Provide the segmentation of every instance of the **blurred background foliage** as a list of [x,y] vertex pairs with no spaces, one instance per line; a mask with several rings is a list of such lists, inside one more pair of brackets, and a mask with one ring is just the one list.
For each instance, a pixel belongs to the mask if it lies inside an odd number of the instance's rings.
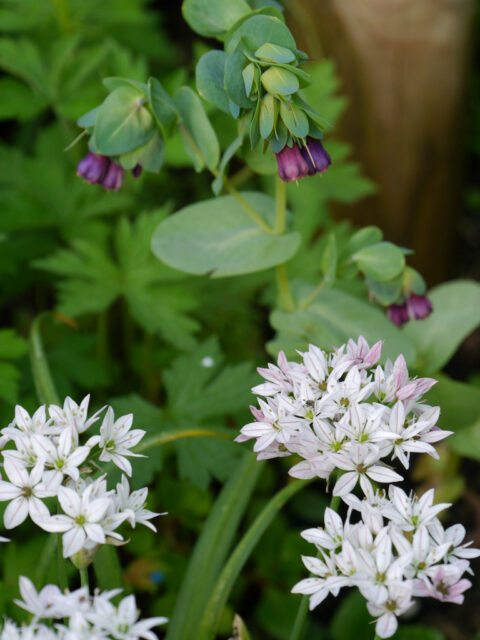
[[[439,488],[439,500],[459,500],[456,518],[466,522],[471,536],[480,541],[480,484],[477,479],[480,459],[480,334],[473,332],[480,322],[480,287],[470,281],[438,286],[432,293],[435,312],[428,320],[396,330],[379,310],[365,302],[365,290],[346,273],[312,308],[294,319],[277,310],[268,318],[276,296],[270,271],[219,280],[186,276],[158,262],[149,251],[153,230],[166,215],[184,205],[212,196],[209,176],[194,173],[177,137],[168,141],[166,165],[158,176],[143,175],[115,194],[82,183],[74,171],[85,150],[84,141],[65,151],[79,133],[75,120],[103,99],[102,77],[116,75],[143,80],[156,75],[168,90],[193,82],[195,62],[213,43],[199,40],[181,19],[180,4],[133,0],[0,0],[0,112],[2,139],[0,146],[0,416],[3,425],[10,423],[16,401],[31,411],[37,404],[28,357],[27,336],[32,319],[40,313],[55,309],[42,323],[48,358],[60,396],[70,395],[78,400],[89,392],[95,407],[110,401],[117,412],[134,412],[136,425],[147,429],[150,436],[199,426],[233,434],[249,417],[250,387],[258,381],[253,367],[265,363],[280,347],[291,353],[312,341],[325,345],[364,333],[371,341],[389,336],[390,356],[403,350],[415,374],[436,375],[445,368],[429,400],[442,406],[441,425],[457,432],[443,448],[441,463],[419,459],[411,475],[414,484]],[[148,459],[134,465],[133,486],[151,485],[151,509],[170,513],[158,522],[159,534],[139,529],[121,552],[124,586],[140,594],[144,615],[170,615],[188,558],[221,483],[228,478],[242,449],[227,438],[190,438],[150,451]],[[287,187],[293,227],[302,233],[302,248],[288,266],[297,287],[317,278],[329,235],[334,234],[340,252],[346,248],[360,220],[351,211],[378,196],[379,187],[351,157],[353,145],[336,136],[356,106],[354,93],[346,98],[334,60],[312,53],[310,100],[332,125],[326,144],[334,163],[326,174]],[[310,485],[278,516],[255,551],[234,592],[234,607],[242,613],[254,638],[286,640],[299,603],[288,591],[304,572],[298,556],[308,548],[298,531],[319,523],[327,497]],[[479,189],[473,178],[478,174],[480,136],[478,95],[471,93],[468,125],[469,145],[460,144],[459,152],[467,163],[467,182],[449,242],[457,258],[447,269],[447,278],[478,275]],[[311,619],[310,636],[322,640],[360,640],[373,636],[364,607],[355,593],[338,603],[328,600]],[[429,604],[418,614],[434,627],[404,630],[394,638],[468,640],[480,626],[474,606],[479,587],[470,591],[463,610]],[[35,578],[45,539],[23,526],[13,542],[2,548],[0,605],[10,616],[22,615],[9,606],[20,572]],[[281,460],[265,467],[248,513],[246,527],[273,492],[285,484],[286,473]],[[233,183],[272,190],[272,176],[256,176],[237,159],[231,165]],[[234,121],[213,109],[209,111],[224,150],[236,134]],[[300,3],[290,2],[289,9],[299,43],[306,37]],[[234,609],[225,610],[223,632],[228,636]],[[55,580],[55,567],[49,567],[45,577]],[[353,219],[335,216],[339,207]],[[471,84],[478,89],[478,71]],[[383,218],[374,223],[384,229]]]

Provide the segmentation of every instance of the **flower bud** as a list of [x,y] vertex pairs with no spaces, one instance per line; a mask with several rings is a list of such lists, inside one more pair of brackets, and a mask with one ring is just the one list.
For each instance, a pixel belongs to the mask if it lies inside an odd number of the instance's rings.
[[400,327],[409,321],[409,314],[406,303],[401,304],[390,304],[387,310],[387,315],[390,321],[396,325],[396,326]]
[[309,175],[313,175],[318,172],[319,173],[325,172],[332,162],[330,156],[319,140],[307,136],[307,141],[306,146],[301,149],[301,152],[309,168]]
[[84,178],[87,183],[92,184],[103,182],[102,181],[106,174],[110,164],[110,159],[106,156],[101,155],[90,152],[79,162],[77,169],[77,176]]
[[431,302],[426,295],[419,295],[413,294],[407,299],[406,304],[409,318],[417,320],[426,318],[432,313],[433,307]]
[[285,182],[291,182],[306,177],[309,173],[309,167],[301,151],[295,142],[292,147],[285,146],[280,152],[276,154],[279,176]]

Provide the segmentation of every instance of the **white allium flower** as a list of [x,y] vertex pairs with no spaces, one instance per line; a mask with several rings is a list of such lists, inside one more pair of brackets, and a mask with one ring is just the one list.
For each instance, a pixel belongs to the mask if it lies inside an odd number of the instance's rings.
[[444,529],[441,523],[437,518],[428,523],[428,530],[433,539],[438,546],[447,545],[447,550],[445,554],[445,560],[448,562],[454,562],[460,559],[472,559],[480,556],[480,549],[471,548],[472,541],[463,544],[466,533],[465,527],[461,524],[456,524],[446,529]]
[[69,397],[65,398],[63,408],[53,404],[49,406],[49,415],[54,424],[57,433],[62,432],[66,426],[71,430],[73,436],[80,434],[87,430],[93,424],[99,419],[99,415],[103,408],[98,411],[88,419],[88,410],[90,395],[87,395],[79,405]]
[[122,599],[117,608],[108,600],[94,597],[93,612],[88,615],[89,621],[93,623],[95,627],[103,630],[118,640],[136,640],[141,637],[147,640],[157,640],[157,636],[151,631],[152,627],[164,624],[169,620],[164,617],[156,617],[142,620],[138,620],[138,613],[134,596],[130,595]]
[[437,515],[441,511],[451,506],[450,503],[433,504],[434,496],[434,491],[432,488],[419,498],[413,494],[407,495],[400,487],[390,486],[389,491],[390,505],[384,509],[384,515],[389,519],[401,526],[404,531],[415,531],[422,525],[428,525]]
[[129,414],[121,417],[115,420],[113,409],[109,406],[100,429],[100,435],[99,446],[103,449],[99,459],[106,462],[111,461],[125,473],[130,477],[132,473],[132,466],[125,456],[142,457],[146,457],[139,454],[132,453],[130,449],[136,445],[143,437],[146,432],[140,429],[131,429],[133,419],[133,415]]
[[41,524],[42,528],[50,532],[63,532],[63,557],[69,557],[81,550],[87,539],[97,544],[102,544],[106,542],[104,530],[100,523],[109,508],[110,498],[92,498],[93,485],[89,485],[80,497],[72,488],[60,487],[58,491],[59,503],[66,515],[55,515],[45,520]]
[[32,436],[32,444],[37,456],[43,458],[46,467],[52,469],[60,483],[65,475],[69,476],[74,480],[79,480],[79,472],[78,468],[86,459],[90,452],[90,448],[86,446],[78,446],[78,440],[74,438],[70,429],[64,429],[60,435],[56,443],[50,438],[40,435],[36,435]]
[[411,585],[399,583],[390,585],[387,591],[380,600],[374,602],[370,600],[367,604],[368,611],[373,616],[378,617],[375,627],[376,634],[381,638],[390,638],[396,631],[398,626],[397,617],[403,614],[413,605]]
[[37,592],[32,582],[26,576],[19,576],[19,588],[23,600],[14,600],[15,604],[28,611],[38,618],[47,618],[54,614],[56,602],[62,597],[62,593],[57,585],[47,585]]
[[44,473],[44,462],[39,460],[30,473],[17,461],[7,457],[4,462],[4,470],[10,482],[0,480],[0,501],[11,501],[5,509],[4,518],[4,525],[8,530],[22,524],[29,514],[34,522],[39,525],[50,516],[49,510],[43,502],[42,498],[56,495],[59,484],[58,480]]
[[45,406],[42,406],[36,410],[32,416],[22,407],[20,405],[16,405],[15,410],[15,416],[13,422],[7,427],[0,431],[7,441],[19,434],[23,433],[28,434],[39,433],[41,434],[46,432],[51,421],[47,420]]
[[147,487],[130,493],[130,487],[126,477],[123,474],[121,482],[117,484],[117,498],[118,502],[117,509],[127,516],[127,519],[134,529],[137,524],[142,524],[156,532],[156,528],[149,520],[162,515],[166,515],[166,512],[160,513],[156,513],[149,510],[145,509],[145,505],[148,492]]

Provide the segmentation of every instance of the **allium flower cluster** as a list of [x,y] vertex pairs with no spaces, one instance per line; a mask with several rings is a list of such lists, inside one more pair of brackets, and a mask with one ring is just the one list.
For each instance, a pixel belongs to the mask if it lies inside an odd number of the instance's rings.
[[[115,639],[120,640],[157,640],[157,636],[151,629],[167,622],[168,618],[158,617],[140,620],[136,604],[135,597],[131,595],[124,597],[116,607],[112,602],[112,598],[123,591],[118,589],[91,595],[85,587],[71,592],[62,593],[56,585],[47,585],[38,593],[29,579],[21,576],[19,581],[22,600],[15,603],[32,614],[33,618],[30,624],[19,627],[14,623],[7,620],[0,629],[0,640],[29,640],[36,638],[43,640],[86,640],[90,639],[99,640]],[[45,623],[39,622],[44,619]]]
[[[377,618],[376,632],[381,639],[391,637],[397,629],[397,617],[412,607],[412,597],[433,597],[444,602],[463,603],[463,592],[472,585],[463,575],[471,572],[469,559],[479,556],[480,551],[463,542],[466,530],[460,524],[444,529],[436,515],[450,504],[434,504],[434,493],[432,489],[420,497],[408,494],[393,484],[404,479],[386,461],[398,461],[397,468],[409,468],[411,453],[426,453],[438,459],[433,444],[452,433],[438,428],[439,408],[424,404],[421,397],[437,382],[429,378],[410,378],[403,355],[380,367],[381,341],[370,347],[362,336],[356,343],[352,340],[329,354],[312,345],[301,355],[302,362],[289,362],[282,351],[276,364],[257,370],[266,381],[251,390],[259,397],[259,407],[250,407],[256,422],[245,425],[236,440],[242,442],[253,439],[258,459],[295,455],[303,459],[289,470],[290,475],[299,478],[329,478],[334,471],[336,479],[332,492],[349,506],[345,522],[332,508],[325,511],[325,527],[305,530],[301,535],[317,547],[318,557],[304,557],[303,561],[312,576],[299,582],[292,591],[310,595],[310,608],[317,606],[331,593],[336,596],[343,587],[357,587],[366,599],[369,612]],[[388,489],[375,489],[376,483],[389,485]],[[356,487],[360,487],[361,499],[352,492]]]
[[358,482],[365,493],[372,487],[371,482],[388,483],[400,481],[403,477],[386,464],[386,460],[397,460],[408,469],[411,452],[422,452],[438,457],[432,444],[451,434],[436,427],[440,408],[421,404],[421,396],[437,382],[431,378],[410,379],[402,354],[393,363],[387,360],[385,367],[379,365],[382,343],[378,342],[371,348],[361,336],[356,344],[352,339],[329,355],[312,344],[307,352],[301,354],[303,362],[289,362],[281,351],[276,365],[257,369],[266,382],[253,388],[253,393],[264,397],[259,399],[259,408],[251,407],[256,422],[245,425],[236,439],[237,443],[255,438],[254,450],[260,460],[294,454],[304,459],[292,467],[289,473],[297,478],[328,478],[335,469],[344,471],[334,486],[333,495],[343,496],[351,492]]
[[[421,498],[408,494],[391,484],[388,495],[369,490],[363,500],[351,494],[343,498],[350,505],[345,522],[330,508],[325,511],[325,526],[302,531],[302,537],[315,545],[318,551],[317,557],[305,556],[303,562],[312,575],[294,586],[292,592],[310,595],[310,609],[316,608],[331,592],[335,597],[343,587],[357,587],[366,599],[369,612],[376,618],[376,632],[382,639],[393,635],[397,628],[397,617],[407,611],[413,604],[413,597],[430,597],[446,602],[463,604],[463,592],[471,586],[470,581],[462,577],[464,573],[472,573],[468,559],[480,556],[480,550],[471,548],[469,543],[464,543],[465,528],[459,524],[444,529],[436,515],[451,505],[445,504],[433,504],[433,490],[426,492]],[[353,512],[359,512],[361,520],[353,524],[351,520]]]
[[[0,432],[0,446],[3,458],[3,477],[0,481],[0,501],[8,501],[4,516],[4,524],[7,529],[15,528],[29,517],[40,527],[46,531],[63,533],[63,553],[65,557],[73,557],[77,565],[88,564],[101,543],[121,544],[123,539],[117,528],[127,520],[133,528],[138,522],[156,530],[150,521],[159,514],[144,509],[148,492],[146,488],[130,493],[129,483],[124,474],[115,489],[107,489],[106,473],[97,478],[94,473],[100,468],[97,462],[111,462],[130,477],[132,470],[128,457],[139,456],[130,450],[143,438],[145,431],[132,428],[132,414],[115,419],[113,411],[109,406],[100,425],[99,433],[88,438],[84,435],[99,419],[100,411],[88,418],[89,395],[78,406],[70,397],[65,400],[63,407],[53,405],[40,407],[31,417],[23,407],[16,406],[14,421]],[[59,513],[51,515],[47,499],[58,497]]]

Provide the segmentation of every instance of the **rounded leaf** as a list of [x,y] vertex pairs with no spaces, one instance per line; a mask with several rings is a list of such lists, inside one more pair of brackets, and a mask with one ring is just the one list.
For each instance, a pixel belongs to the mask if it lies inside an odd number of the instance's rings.
[[266,43],[277,45],[296,51],[296,43],[289,29],[284,22],[276,17],[265,15],[254,15],[241,23],[238,28],[233,29],[228,36],[225,45],[225,50],[229,52],[233,51],[242,40],[247,49],[252,52],[257,50]]
[[[201,275],[210,274],[213,278],[237,275],[263,270],[287,261],[296,253],[300,243],[300,234],[294,233],[279,236],[265,232],[253,221],[240,203],[232,196],[228,195],[190,205],[165,220],[157,227],[152,240],[152,248],[155,255],[169,266],[184,272]],[[273,223],[275,208],[274,200],[266,195],[254,192],[247,192],[241,194],[251,207],[255,208],[265,221]]]
[[198,92],[204,99],[213,104],[218,108],[230,115],[229,98],[224,88],[224,77],[226,60],[228,56],[225,52],[218,50],[211,50],[204,54],[200,59],[196,67],[196,84]]
[[245,0],[185,0],[182,7],[183,15],[186,21],[195,32],[203,36],[210,37],[216,37],[226,32],[241,18],[251,12],[251,8]]
[[389,242],[378,242],[359,250],[353,257],[358,267],[367,277],[380,282],[391,280],[401,273],[405,265],[405,257],[400,248]]
[[295,61],[296,59],[295,53],[290,49],[268,42],[261,46],[255,53],[256,58],[265,61],[275,63],[290,63]]
[[261,81],[266,91],[274,95],[291,95],[295,93],[299,90],[299,81],[296,75],[284,69],[277,67],[271,67],[261,75]]
[[94,135],[94,143],[98,153],[111,156],[125,153],[145,144],[154,133],[154,126],[153,116],[144,104],[145,98],[139,90],[132,86],[121,86],[113,91],[104,101],[96,115]]

